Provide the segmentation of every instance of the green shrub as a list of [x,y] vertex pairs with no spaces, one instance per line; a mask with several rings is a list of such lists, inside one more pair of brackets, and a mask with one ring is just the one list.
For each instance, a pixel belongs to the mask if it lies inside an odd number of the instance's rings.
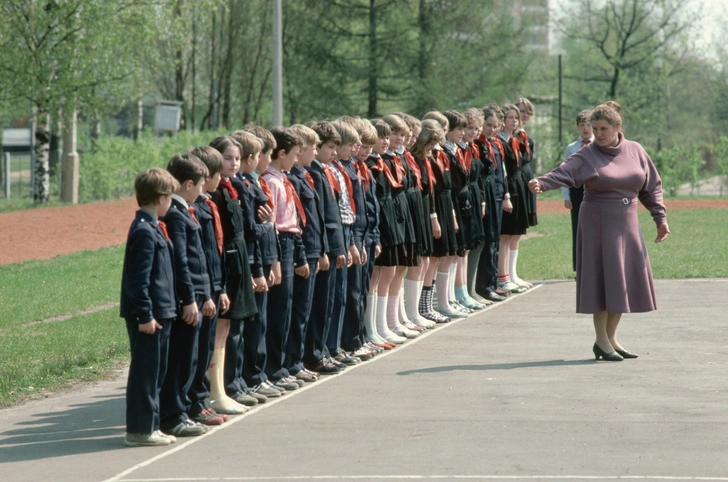
[[222,132],[211,132],[193,133],[184,131],[173,137],[156,138],[151,132],[144,132],[137,141],[127,138],[113,136],[103,137],[97,141],[95,148],[82,154],[80,160],[79,202],[86,202],[100,200],[106,200],[133,195],[133,183],[136,176],[140,171],[153,167],[165,168],[168,161],[173,155],[200,145],[206,145],[216,136],[226,134]]

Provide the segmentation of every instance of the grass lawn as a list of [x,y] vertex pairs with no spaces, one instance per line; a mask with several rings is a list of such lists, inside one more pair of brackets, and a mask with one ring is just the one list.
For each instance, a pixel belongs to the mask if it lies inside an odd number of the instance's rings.
[[[728,277],[728,251],[725,247],[725,241],[728,237],[728,211],[720,209],[700,209],[668,211],[668,221],[671,233],[666,241],[655,245],[656,228],[649,214],[645,211],[640,212],[640,223],[646,242],[655,278],[699,278]],[[520,246],[518,274],[521,278],[536,280],[573,278],[571,254],[571,235],[570,216],[566,214],[539,215],[539,225],[528,231],[535,236],[522,241]]]
[[[128,341],[124,322],[118,317],[118,306],[97,310],[100,306],[118,302],[124,246],[93,250],[48,259],[0,266],[0,407],[10,405],[36,395],[71,386],[75,382],[108,377],[113,368],[123,365],[128,360]],[[647,212],[640,212],[640,219],[647,243],[654,273],[656,278],[685,278],[728,277],[728,251],[724,248],[728,235],[728,211],[719,209],[672,211],[668,213],[672,233],[665,243],[652,243],[657,231]],[[529,231],[533,236],[522,241],[519,258],[519,273],[524,279],[535,280],[572,278],[570,218],[568,214],[539,215],[539,225]],[[70,317],[61,321],[33,323],[64,315]],[[79,314],[95,308],[95,313]]]

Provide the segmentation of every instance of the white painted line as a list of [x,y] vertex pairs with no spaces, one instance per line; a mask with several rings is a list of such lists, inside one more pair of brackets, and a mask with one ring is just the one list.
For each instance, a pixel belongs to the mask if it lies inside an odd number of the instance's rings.
[[236,477],[186,478],[177,478],[125,479],[125,482],[191,482],[228,481],[232,482],[281,480],[357,480],[361,479],[372,480],[387,480],[460,479],[499,480],[541,480],[546,479],[565,480],[655,480],[706,481],[728,481],[728,477],[702,477],[680,476],[618,475],[529,475],[453,475],[345,475],[289,476]]
[[[347,367],[343,372],[336,375],[322,376],[318,381],[304,386],[278,398],[260,405],[246,413],[232,418],[224,424],[213,428],[201,436],[190,438],[183,442],[177,442],[174,447],[101,482],[116,482],[139,469],[147,466],[170,455],[174,454],[216,433],[243,420],[249,416],[262,411],[307,390],[323,384],[346,374],[360,367],[401,351],[429,336],[459,322],[470,319],[536,290],[542,287],[540,283],[522,294],[508,297],[502,302],[495,302],[484,309],[466,318],[453,319],[451,322],[439,325],[437,329],[428,330],[417,337],[394,349],[383,352],[368,361],[352,366]],[[210,479],[200,478],[187,479],[178,477],[166,479],[124,479],[125,482],[152,480],[156,482],[166,481],[207,480],[235,481],[254,480],[296,480],[296,476],[291,477],[249,478],[214,478]],[[316,476],[313,478],[303,475],[303,480],[313,480],[317,478],[341,478],[342,476]],[[400,477],[407,478],[412,476],[380,476],[380,478],[395,478]],[[371,476],[343,476],[350,478],[368,478]],[[149,448],[139,448],[136,450],[149,450]]]

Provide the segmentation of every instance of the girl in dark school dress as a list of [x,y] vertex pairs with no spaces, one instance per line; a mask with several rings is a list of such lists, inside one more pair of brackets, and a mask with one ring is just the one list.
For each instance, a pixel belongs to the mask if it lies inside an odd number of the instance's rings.
[[[409,132],[408,127],[401,118],[395,115],[388,115],[381,119],[390,126],[391,132],[389,149],[382,157],[392,172],[398,172],[402,175],[398,179],[400,186],[392,188],[392,193],[399,222],[403,222],[405,229],[405,247],[406,255],[402,258],[398,259],[398,263],[388,291],[389,295],[387,317],[390,329],[397,334],[409,338],[416,338],[420,332],[417,326],[407,322],[400,307],[400,297],[403,296],[402,289],[403,278],[408,267],[419,266],[420,260],[418,242],[421,243],[420,230],[421,218],[417,218],[417,212],[421,210],[421,196],[417,196],[415,189],[416,179],[405,158],[403,148],[405,139]],[[419,200],[419,204],[412,205]]]
[[503,289],[515,293],[520,293],[526,290],[526,286],[519,285],[512,280],[509,269],[510,259],[510,251],[513,246],[517,249],[520,236],[525,234],[529,225],[527,204],[527,186],[521,168],[520,140],[516,137],[520,122],[520,112],[514,104],[507,104],[503,106],[505,117],[503,130],[498,134],[504,149],[504,163],[508,185],[508,191],[512,208],[510,212],[503,212],[498,267],[498,284]]
[[427,204],[429,200],[429,177],[422,164],[415,159],[412,152],[422,128],[420,120],[408,114],[398,112],[394,114],[403,119],[409,130],[404,147],[404,156],[410,171],[415,175],[415,192],[410,204],[413,209],[413,217],[417,211],[418,217],[417,225],[418,251],[420,258],[420,265],[408,268],[405,276],[403,290],[403,305],[404,317],[420,329],[434,328],[436,323],[421,316],[419,310],[422,288],[422,283],[429,264],[429,260],[433,247],[433,242],[431,222],[429,218],[430,208]]
[[[444,152],[443,145],[446,141],[446,139],[435,147],[432,152],[432,160],[431,164],[434,180],[434,188],[432,192],[439,227],[440,237],[433,224],[433,232],[434,242],[433,253],[423,289],[423,297],[432,298],[432,284],[428,285],[428,280],[431,284],[433,276],[438,296],[438,311],[441,316],[436,319],[428,318],[439,323],[448,322],[453,317],[467,317],[467,314],[453,306],[454,298],[450,282],[450,266],[456,261],[458,248],[457,235],[459,228],[456,218],[451,191],[452,185],[449,156]],[[426,114],[423,119],[432,119],[438,122],[442,127],[444,132],[450,132],[448,118],[439,112],[434,111]]]
[[[416,283],[417,297],[417,310],[420,317],[433,325],[439,320],[443,320],[443,316],[433,310],[432,301],[432,279],[436,273],[439,258],[432,257],[434,251],[435,237],[441,237],[441,229],[439,225],[434,192],[436,179],[433,170],[432,163],[436,162],[433,158],[433,149],[444,140],[445,135],[439,123],[432,119],[422,121],[419,133],[411,150],[412,155],[422,175],[421,182],[422,187],[421,192],[424,212],[423,219],[427,221],[420,268],[416,272],[416,279],[409,271],[405,283],[407,287],[408,281]],[[428,288],[423,287],[427,281]]]
[[[405,238],[405,225],[400,221],[393,194],[393,189],[401,189],[402,171],[396,169],[392,171],[389,164],[384,162],[383,155],[388,152],[391,130],[387,123],[380,119],[372,122],[377,132],[378,139],[373,148],[372,153],[366,161],[376,184],[376,195],[380,208],[379,226],[381,249],[380,255],[376,258],[369,289],[369,293],[374,296],[372,300],[376,299],[375,306],[375,321],[378,338],[393,346],[405,342],[406,338],[396,334],[389,328],[387,315],[389,299],[388,292],[400,258],[404,259],[406,255]],[[375,336],[372,341],[378,343]]]
[[226,274],[227,278],[226,288],[230,303],[227,311],[222,313],[218,320],[215,337],[215,347],[209,370],[211,382],[211,404],[217,412],[227,414],[245,413],[246,407],[227,396],[224,383],[224,371],[225,349],[231,319],[248,319],[257,313],[252,278],[244,233],[244,224],[243,213],[238,198],[238,192],[233,186],[231,180],[239,171],[241,160],[241,145],[231,137],[223,136],[210,141],[210,146],[222,154],[224,167],[218,189],[211,196],[213,202],[217,205],[223,232]]
[[[518,107],[521,124],[517,134],[521,144],[521,154],[522,158],[521,169],[526,185],[534,176],[532,162],[534,158],[534,143],[525,130],[526,125],[535,112],[533,104],[527,99],[522,97],[517,100],[514,104]],[[511,245],[509,263],[509,272],[512,281],[521,286],[531,288],[532,284],[521,279],[517,275],[518,245]],[[529,226],[534,226],[538,224],[537,215],[537,210],[536,195],[527,190],[527,198],[526,204],[529,222]]]
[[485,213],[485,204],[482,181],[484,167],[481,160],[480,147],[474,142],[480,135],[484,122],[483,111],[472,107],[463,113],[467,121],[463,141],[460,146],[464,164],[469,166],[469,175],[467,179],[467,187],[473,200],[472,218],[471,241],[472,245],[464,257],[458,259],[458,268],[455,283],[455,292],[456,298],[460,304],[472,310],[480,310],[485,308],[486,304],[482,303],[471,296],[471,287],[474,283],[475,273],[485,237],[482,220]]
[[[468,186],[471,156],[466,158],[466,151],[461,146],[468,120],[460,113],[454,110],[449,110],[443,113],[448,120],[450,128],[446,135],[443,151],[448,157],[452,183],[451,193],[453,202],[453,208],[459,228],[456,235],[457,245],[457,256],[449,265],[449,274],[448,283],[450,304],[456,311],[468,315],[473,311],[459,303],[455,288],[458,277],[458,266],[462,266],[462,260],[475,243],[475,233],[479,227],[477,222],[481,207],[475,205],[475,200]],[[444,265],[440,264],[439,272],[444,271]]]

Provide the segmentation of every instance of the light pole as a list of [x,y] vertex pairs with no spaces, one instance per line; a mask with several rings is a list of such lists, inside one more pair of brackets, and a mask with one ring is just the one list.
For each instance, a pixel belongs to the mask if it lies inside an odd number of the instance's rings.
[[281,0],[273,0],[273,8],[272,19],[273,23],[272,30],[273,37],[272,42],[272,92],[273,96],[272,101],[272,123],[273,127],[282,126],[282,32],[281,9]]

